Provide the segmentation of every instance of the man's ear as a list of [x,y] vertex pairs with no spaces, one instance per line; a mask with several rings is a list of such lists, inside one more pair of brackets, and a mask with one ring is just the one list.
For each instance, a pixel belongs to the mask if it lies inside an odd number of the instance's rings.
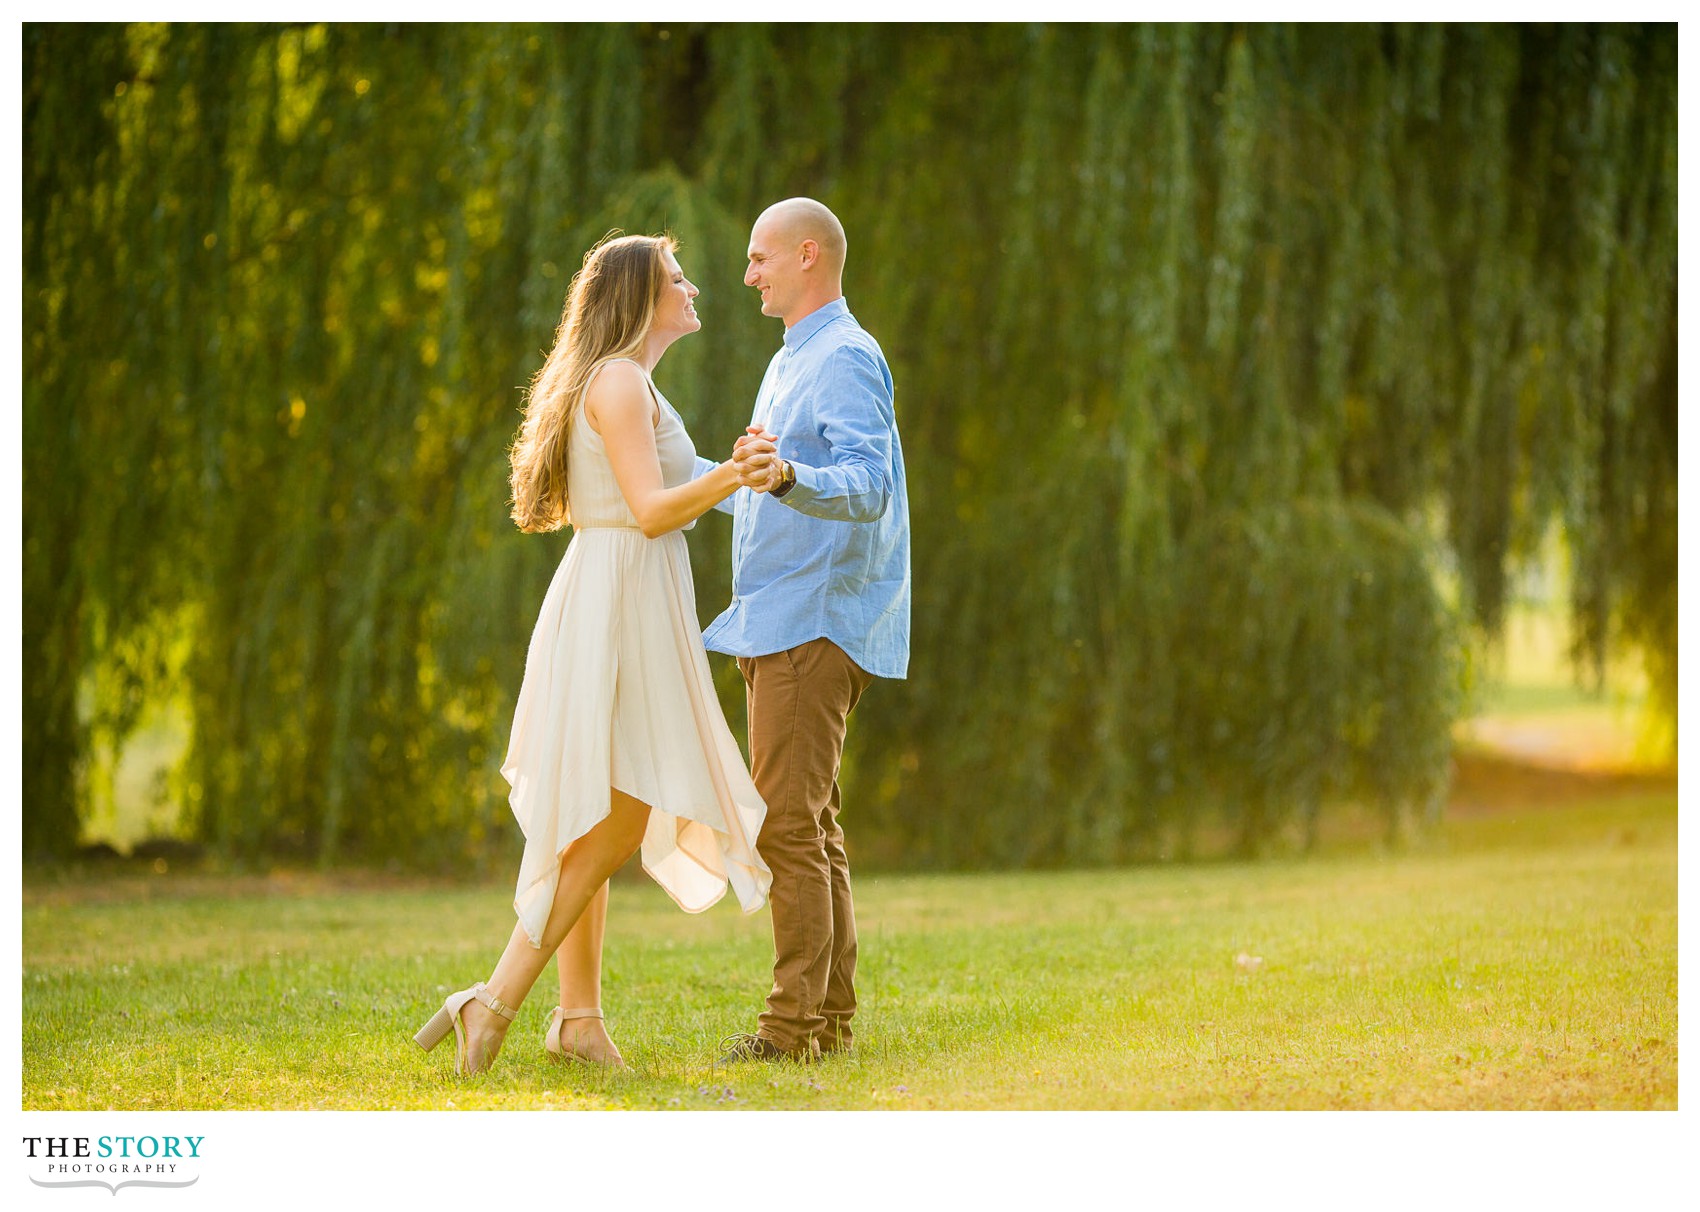
[[805,240],[801,245],[802,257],[801,265],[804,270],[808,269],[820,259],[820,249],[818,243],[813,240]]

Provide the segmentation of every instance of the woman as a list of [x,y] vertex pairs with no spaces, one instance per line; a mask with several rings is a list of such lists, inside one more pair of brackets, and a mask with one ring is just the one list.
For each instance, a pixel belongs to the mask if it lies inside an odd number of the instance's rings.
[[644,868],[687,912],[706,910],[731,885],[746,913],[764,904],[771,877],[754,846],[766,811],[719,708],[701,639],[683,530],[740,486],[732,460],[693,480],[695,450],[678,415],[654,386],[649,374],[673,341],[702,327],[692,304],[699,291],[683,276],[667,237],[619,237],[597,244],[572,282],[554,347],[531,385],[519,438],[510,453],[514,521],[526,532],[548,532],[571,523],[575,533],[545,598],[531,642],[503,774],[512,786],[510,802],[526,838],[514,903],[519,920],[489,979],[452,995],[414,1039],[428,1051],[454,1030],[457,1073],[488,1069],[521,1002],[558,948],[563,1002],[551,1015],[545,1043],[551,1053],[619,1064],[619,1054],[601,1028],[598,981],[607,878],[642,846]]

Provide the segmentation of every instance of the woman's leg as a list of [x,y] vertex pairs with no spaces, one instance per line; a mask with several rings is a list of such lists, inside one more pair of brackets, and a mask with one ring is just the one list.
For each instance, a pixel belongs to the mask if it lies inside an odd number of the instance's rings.
[[[556,892],[538,946],[533,946],[518,922],[487,983],[490,994],[518,1010],[547,963],[611,875],[638,849],[647,825],[649,806],[619,791],[612,791],[611,814],[570,846],[563,856]],[[510,1022],[475,1001],[468,1002],[461,1014],[467,1036],[468,1066],[473,1072],[486,1068],[499,1049]]]
[[[604,883],[556,952],[560,991],[560,1006],[565,1010],[600,1008],[602,955],[609,895],[608,885]],[[619,1065],[624,1062],[600,1018],[582,1018],[563,1021],[560,1030],[561,1044],[566,1050],[594,1063]]]
[[609,894],[608,884],[604,883],[566,937],[556,954],[561,996],[560,1005],[565,1009],[599,1007],[601,991],[600,983],[602,954]]

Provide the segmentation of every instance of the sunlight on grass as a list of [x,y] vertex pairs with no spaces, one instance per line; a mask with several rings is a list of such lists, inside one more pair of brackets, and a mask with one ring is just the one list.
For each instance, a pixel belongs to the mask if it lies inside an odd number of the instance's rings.
[[1571,631],[1567,616],[1556,606],[1523,603],[1509,609],[1503,643],[1488,654],[1474,717],[1458,722],[1456,740],[1467,749],[1508,753],[1538,764],[1582,771],[1669,769],[1674,758],[1660,724],[1647,715],[1645,676],[1636,661],[1625,658],[1609,662],[1602,687],[1579,684],[1569,654]]
[[1520,714],[1593,708],[1639,713],[1645,698],[1645,678],[1638,661],[1626,656],[1608,661],[1604,684],[1596,690],[1579,683],[1569,654],[1573,635],[1567,613],[1556,605],[1521,603],[1508,608],[1503,643],[1489,651],[1480,704],[1481,714]]
[[408,1039],[446,993],[484,975],[510,925],[506,890],[164,878],[29,886],[24,913],[24,1108],[75,1108],[1407,1108],[1674,1107],[1676,1103],[1676,806],[1674,789],[1641,790],[1456,817],[1418,847],[1272,861],[1075,873],[863,877],[858,889],[862,947],[857,1051],[818,1065],[713,1066],[719,1036],[752,1027],[768,982],[769,923],[728,905],[687,917],[648,883],[622,880],[614,890],[604,1007],[632,1069],[622,1074],[550,1066],[539,1044],[555,974],[545,973],[493,1073],[456,1082],[445,1047],[426,1057]]

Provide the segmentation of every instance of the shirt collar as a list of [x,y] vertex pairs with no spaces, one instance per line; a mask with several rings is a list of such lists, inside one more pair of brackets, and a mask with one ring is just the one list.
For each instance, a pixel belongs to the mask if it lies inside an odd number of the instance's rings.
[[812,312],[785,331],[783,341],[788,350],[795,352],[812,336],[833,319],[849,314],[846,300],[841,296]]

